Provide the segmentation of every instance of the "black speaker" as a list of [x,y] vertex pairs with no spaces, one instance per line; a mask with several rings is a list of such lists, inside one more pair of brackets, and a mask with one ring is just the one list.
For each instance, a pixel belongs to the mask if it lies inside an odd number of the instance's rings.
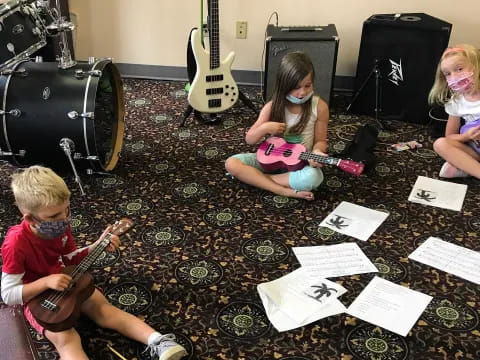
[[263,96],[265,100],[269,100],[273,92],[277,71],[282,58],[286,54],[293,51],[302,51],[309,55],[313,62],[315,71],[314,88],[316,93],[329,103],[332,95],[333,84],[336,68],[337,56],[339,40],[335,25],[331,24],[325,26],[293,27],[279,27],[272,25],[268,25],[267,30],[264,81],[263,80],[264,87]]
[[[374,116],[376,109],[376,99],[379,99],[379,112],[380,118],[395,119],[415,123],[425,123],[429,120],[428,113],[428,94],[433,84],[437,65],[443,51],[448,45],[452,24],[423,13],[409,13],[407,14],[383,14],[373,15],[363,23],[362,35],[355,82],[355,93],[351,107],[351,112]],[[376,94],[376,83],[375,68],[378,74],[378,98]]]

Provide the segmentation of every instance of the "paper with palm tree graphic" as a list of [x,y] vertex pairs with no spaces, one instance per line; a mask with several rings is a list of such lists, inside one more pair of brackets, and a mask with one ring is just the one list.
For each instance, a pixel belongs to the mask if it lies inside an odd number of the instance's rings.
[[387,212],[374,210],[347,202],[343,201],[338,205],[336,209],[325,218],[319,226],[327,227],[335,231],[355,238],[361,240],[366,241],[383,222],[389,215]]
[[326,317],[344,312],[346,308],[338,299],[339,296],[346,292],[346,289],[335,283],[325,279],[312,277],[305,268],[302,267],[282,277],[272,281],[259,284],[257,290],[264,306],[267,316],[275,328],[279,331],[286,331],[300,327]]
[[467,190],[467,185],[454,183],[430,178],[422,176],[418,176],[413,188],[408,199],[409,201],[421,204],[443,208],[457,211],[461,210]]

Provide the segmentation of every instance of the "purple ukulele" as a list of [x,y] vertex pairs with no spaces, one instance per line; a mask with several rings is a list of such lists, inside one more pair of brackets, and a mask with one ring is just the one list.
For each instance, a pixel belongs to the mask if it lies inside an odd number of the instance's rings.
[[[462,134],[464,133],[471,128],[478,127],[480,126],[480,118],[477,119],[462,126],[461,126],[460,130],[460,134]],[[475,140],[467,142],[469,143],[467,144],[472,147],[476,152],[480,153],[480,141],[476,140]]]
[[364,169],[365,164],[349,160],[344,160],[327,156],[307,152],[305,147],[300,144],[291,144],[286,142],[283,138],[276,137],[272,137],[260,144],[256,154],[258,161],[264,170],[271,171],[281,169],[286,169],[289,171],[299,170],[308,164],[307,160],[312,160],[324,164],[335,165],[344,171],[357,176],[361,175]]

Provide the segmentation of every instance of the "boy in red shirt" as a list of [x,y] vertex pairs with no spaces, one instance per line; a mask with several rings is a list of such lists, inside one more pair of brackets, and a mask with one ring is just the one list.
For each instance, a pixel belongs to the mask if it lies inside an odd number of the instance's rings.
[[[32,166],[19,173],[12,176],[12,188],[18,208],[23,215],[23,222],[8,229],[1,251],[3,260],[1,297],[7,305],[23,304],[25,317],[33,327],[51,341],[59,353],[62,360],[84,360],[89,359],[82,348],[80,336],[74,328],[56,332],[45,329],[37,322],[26,305],[30,300],[47,289],[62,291],[67,289],[72,279],[69,275],[60,273],[64,266],[78,264],[96,245],[103,237],[90,246],[77,250],[70,228],[70,193],[64,181],[50,169],[39,166]],[[113,329],[126,336],[147,345],[152,357],[156,356],[161,360],[178,360],[187,354],[184,348],[175,342],[174,334],[162,335],[136,317],[110,304],[102,293],[96,289],[93,294],[81,305],[81,312],[89,317],[101,327]],[[111,241],[107,249],[113,251],[121,243],[117,235],[111,235]]]

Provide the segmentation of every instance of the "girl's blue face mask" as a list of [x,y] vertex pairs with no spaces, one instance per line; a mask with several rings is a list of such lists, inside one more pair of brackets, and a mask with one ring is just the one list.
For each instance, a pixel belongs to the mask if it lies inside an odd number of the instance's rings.
[[307,102],[313,95],[313,90],[312,92],[302,98],[298,98],[290,94],[287,94],[286,99],[290,102],[294,104],[303,104]]

